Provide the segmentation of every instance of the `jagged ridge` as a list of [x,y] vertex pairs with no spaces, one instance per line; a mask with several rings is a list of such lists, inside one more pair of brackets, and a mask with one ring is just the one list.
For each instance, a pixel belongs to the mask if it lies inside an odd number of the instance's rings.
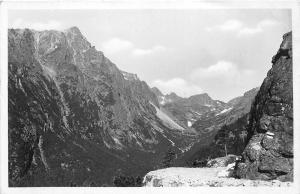
[[156,109],[152,104],[159,106],[157,99],[146,83],[137,79],[127,80],[122,73],[101,51],[97,51],[86,39],[75,26],[62,32],[56,31],[38,31],[26,29],[10,29],[8,34],[9,66],[9,172],[10,186],[67,186],[71,184],[86,186],[93,184],[100,186],[105,183],[111,184],[113,176],[120,172],[135,175],[143,173],[159,166],[164,152],[170,147],[174,147],[179,151],[190,143],[194,137],[190,135],[186,135],[181,131],[170,129],[156,116]]

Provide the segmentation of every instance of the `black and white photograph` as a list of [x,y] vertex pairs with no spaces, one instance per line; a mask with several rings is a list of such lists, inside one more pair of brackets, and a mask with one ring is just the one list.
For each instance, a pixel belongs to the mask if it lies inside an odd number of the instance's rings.
[[6,191],[17,192],[36,187],[92,188],[99,187],[144,187],[146,193],[148,187],[202,188],[207,187],[242,187],[283,188],[287,191],[297,186],[294,157],[296,141],[294,134],[296,130],[294,115],[297,101],[295,79],[299,80],[299,72],[294,72],[298,62],[293,58],[294,48],[300,38],[294,32],[299,7],[254,8],[223,7],[213,8],[179,8],[131,7],[123,9],[92,7],[85,9],[83,1],[78,1],[83,7],[52,6],[39,8],[28,4],[20,9],[9,5],[2,9],[3,18],[1,45],[1,150],[5,150],[1,156],[1,186],[6,185]]

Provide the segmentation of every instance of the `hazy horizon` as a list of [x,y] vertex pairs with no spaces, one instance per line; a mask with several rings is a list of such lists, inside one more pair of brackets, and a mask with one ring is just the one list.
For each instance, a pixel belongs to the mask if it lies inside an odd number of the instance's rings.
[[146,81],[150,87],[156,87],[165,94],[173,92],[180,96],[185,97],[206,92],[214,99],[226,101],[238,96],[251,89],[260,86],[268,71],[272,66],[271,61],[272,57],[278,50],[283,34],[291,30],[291,15],[290,10],[276,9],[248,9],[246,10],[71,10],[42,10],[19,10],[9,11],[9,28],[30,28],[38,30],[44,30],[49,29],[62,30],[73,26],[77,26],[90,43],[105,54],[120,69],[128,72],[137,74],[140,79]]

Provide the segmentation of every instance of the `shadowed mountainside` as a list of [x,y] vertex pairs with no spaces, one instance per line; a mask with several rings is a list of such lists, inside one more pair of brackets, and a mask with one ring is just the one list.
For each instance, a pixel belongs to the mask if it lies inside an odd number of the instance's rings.
[[9,103],[9,174],[10,186],[64,186],[77,185],[82,186],[111,184],[113,176],[120,173],[129,174],[133,176],[142,174],[152,169],[158,168],[166,150],[173,146],[178,153],[192,142],[195,136],[178,129],[166,126],[158,116],[158,100],[147,84],[132,74],[121,71],[99,51],[91,45],[75,26],[63,32],[55,31],[37,31],[26,29],[10,29],[8,34],[9,68],[9,81],[8,85]]

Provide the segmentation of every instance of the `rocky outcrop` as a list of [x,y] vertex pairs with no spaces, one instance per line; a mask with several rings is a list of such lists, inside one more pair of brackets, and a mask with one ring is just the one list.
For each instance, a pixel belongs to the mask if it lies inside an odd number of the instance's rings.
[[283,40],[277,53],[272,60],[272,67],[260,88],[251,109],[248,129],[248,137],[249,141],[242,155],[242,162],[239,164],[236,172],[238,177],[250,179],[261,179],[265,180],[276,179],[284,181],[289,181],[293,180],[293,103],[292,59],[292,33],[290,32],[283,36]]

